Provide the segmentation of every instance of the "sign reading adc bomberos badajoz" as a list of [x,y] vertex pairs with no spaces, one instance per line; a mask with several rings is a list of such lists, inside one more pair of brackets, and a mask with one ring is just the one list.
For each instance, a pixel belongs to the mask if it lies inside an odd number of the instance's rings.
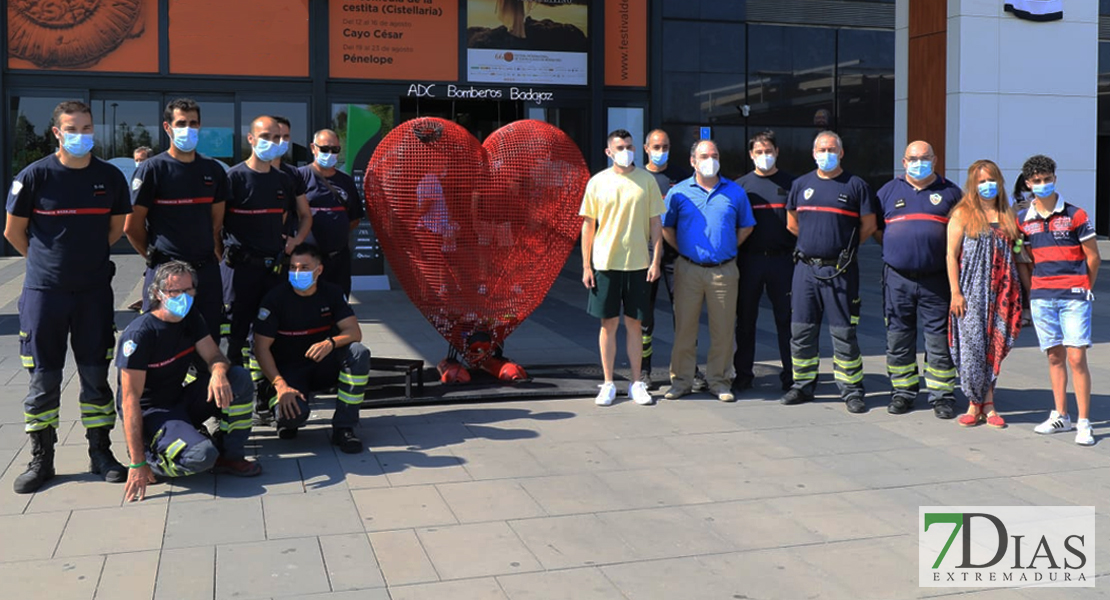
[[920,507],[918,524],[919,540],[919,585],[925,587],[1095,587],[1095,507],[1024,506]]

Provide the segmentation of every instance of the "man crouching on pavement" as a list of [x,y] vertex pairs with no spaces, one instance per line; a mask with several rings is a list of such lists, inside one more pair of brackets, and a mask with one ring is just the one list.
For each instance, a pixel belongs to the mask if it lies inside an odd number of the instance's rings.
[[[261,465],[244,457],[244,446],[250,432],[253,401],[253,385],[249,373],[242,368],[230,366],[228,360],[219,350],[199,312],[191,310],[196,292],[196,273],[189,264],[171,260],[159,267],[150,286],[149,295],[153,308],[132,322],[120,337],[117,364],[119,371],[119,401],[131,463],[125,488],[125,501],[144,498],[146,485],[155,481],[155,476],[176,477],[207,471],[246,477],[261,474]],[[219,418],[220,429],[212,439],[198,431],[209,417]],[[198,356],[208,368],[186,382],[189,368]]]

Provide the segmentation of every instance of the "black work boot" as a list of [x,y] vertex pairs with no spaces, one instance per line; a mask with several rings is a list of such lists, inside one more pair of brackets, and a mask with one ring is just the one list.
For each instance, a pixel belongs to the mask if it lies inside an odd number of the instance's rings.
[[89,442],[88,452],[90,459],[89,471],[94,474],[103,475],[105,482],[118,483],[126,481],[127,475],[126,468],[115,459],[110,449],[110,427],[97,427],[86,430],[86,438]]
[[22,494],[33,493],[39,489],[55,475],[54,462],[54,446],[57,440],[55,429],[50,426],[45,429],[29,433],[32,447],[32,459],[28,465],[28,469],[15,479],[13,487],[15,492]]

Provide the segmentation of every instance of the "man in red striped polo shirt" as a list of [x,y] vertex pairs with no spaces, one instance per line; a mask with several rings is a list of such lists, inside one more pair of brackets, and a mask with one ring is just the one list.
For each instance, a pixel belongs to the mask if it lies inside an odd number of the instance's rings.
[[1036,155],[1025,161],[1022,172],[1035,198],[1029,207],[1018,214],[1018,221],[1032,255],[1033,263],[1031,311],[1041,350],[1046,352],[1055,407],[1048,419],[1035,428],[1036,433],[1046,434],[1068,431],[1073,428],[1067,408],[1066,390],[1070,366],[1078,410],[1076,444],[1091,446],[1094,442],[1089,417],[1091,379],[1085,351],[1091,344],[1092,291],[1101,261],[1093,225],[1084,210],[1068,203],[1055,191],[1056,163],[1048,156]]

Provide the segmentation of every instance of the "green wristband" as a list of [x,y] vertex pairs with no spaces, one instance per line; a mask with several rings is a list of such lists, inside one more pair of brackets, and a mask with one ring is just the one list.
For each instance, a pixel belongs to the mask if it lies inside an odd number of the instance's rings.
[[143,460],[141,463],[128,465],[129,470],[130,469],[138,469],[148,465],[147,461]]

